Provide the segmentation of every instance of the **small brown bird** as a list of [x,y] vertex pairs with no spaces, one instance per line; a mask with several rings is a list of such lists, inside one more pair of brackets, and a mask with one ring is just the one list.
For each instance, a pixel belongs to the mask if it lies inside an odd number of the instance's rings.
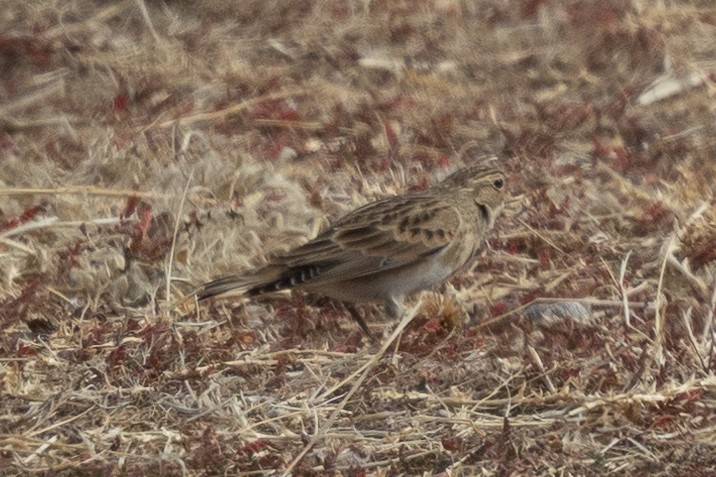
[[[458,170],[440,183],[424,191],[385,198],[359,208],[338,220],[314,239],[276,258],[257,270],[221,278],[204,284],[196,293],[200,301],[231,291],[239,291],[248,296],[262,295],[286,289],[297,289],[345,302],[364,302],[383,303],[391,317],[401,316],[403,299],[407,296],[445,281],[476,255],[487,231],[493,226],[495,218],[502,208],[505,200],[505,175],[494,167],[477,165]],[[351,313],[369,337],[370,332],[358,313],[352,308]]]

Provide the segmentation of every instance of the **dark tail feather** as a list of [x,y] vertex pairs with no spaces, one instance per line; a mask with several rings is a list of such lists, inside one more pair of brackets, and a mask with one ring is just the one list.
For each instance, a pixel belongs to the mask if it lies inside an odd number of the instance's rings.
[[199,301],[205,300],[234,290],[248,289],[252,286],[245,280],[247,279],[237,276],[226,276],[204,284],[198,289],[195,293]]
[[283,268],[278,268],[266,267],[252,273],[241,275],[233,275],[222,277],[202,285],[195,293],[199,301],[205,300],[232,291],[236,291],[244,294],[248,296],[254,296],[278,291],[292,286],[291,280],[286,279],[282,276]]
[[263,295],[293,288],[310,281],[320,274],[325,268],[319,265],[309,265],[301,267],[291,267],[287,268],[282,266],[274,267],[269,266],[248,275],[232,275],[220,278],[202,285],[196,292],[199,301],[207,299],[235,290],[239,291],[249,296]]

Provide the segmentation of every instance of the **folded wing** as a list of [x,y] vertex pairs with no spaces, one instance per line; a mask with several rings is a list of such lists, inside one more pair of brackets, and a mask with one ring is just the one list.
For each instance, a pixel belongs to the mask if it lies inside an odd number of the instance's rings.
[[197,293],[199,300],[237,289],[251,295],[261,294],[299,286],[318,286],[322,283],[358,278],[411,264],[431,254],[438,253],[463,235],[463,221],[456,207],[444,199],[428,195],[415,195],[400,197],[393,197],[369,204],[340,219],[314,239],[284,255],[275,258],[266,267],[247,275],[221,278],[205,285]]

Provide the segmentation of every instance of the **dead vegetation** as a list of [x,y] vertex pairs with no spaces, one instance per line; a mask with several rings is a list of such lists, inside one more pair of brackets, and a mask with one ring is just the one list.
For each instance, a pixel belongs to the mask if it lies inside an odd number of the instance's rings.
[[[0,472],[4,475],[190,475],[714,475],[716,435],[715,271],[716,229],[713,188],[716,172],[716,7],[709,1],[644,2],[419,0],[412,2],[364,1],[103,2],[87,0],[28,2],[8,0],[0,18],[0,403]],[[484,154],[497,154],[509,176],[514,201],[500,220],[482,257],[443,289],[415,299],[412,322],[388,323],[374,310],[373,327],[385,330],[385,340],[372,346],[341,311],[299,295],[258,302],[222,301],[195,309],[179,302],[195,285],[214,276],[254,265],[318,232],[329,220],[373,198],[422,187]]]

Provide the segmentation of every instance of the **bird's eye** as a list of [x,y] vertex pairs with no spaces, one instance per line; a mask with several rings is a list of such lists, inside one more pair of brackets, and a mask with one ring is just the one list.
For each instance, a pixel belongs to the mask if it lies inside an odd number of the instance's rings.
[[503,188],[504,184],[504,183],[503,179],[496,179],[492,184],[495,189],[500,190]]

